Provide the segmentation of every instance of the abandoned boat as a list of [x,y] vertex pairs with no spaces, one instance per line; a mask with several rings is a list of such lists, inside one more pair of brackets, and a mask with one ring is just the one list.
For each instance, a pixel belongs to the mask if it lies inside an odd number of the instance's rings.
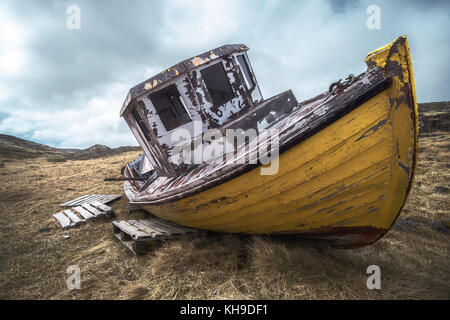
[[[415,169],[418,131],[418,115],[413,70],[407,38],[403,36],[366,56],[367,71],[334,83],[323,94],[299,103],[290,90],[267,99],[263,98],[244,45],[226,45],[184,61],[131,88],[120,112],[145,153],[123,169],[125,192],[130,201],[156,216],[185,226],[212,231],[252,234],[291,234],[328,240],[339,247],[356,247],[373,243],[388,231],[401,211],[411,187]],[[266,150],[271,161],[259,159]]]

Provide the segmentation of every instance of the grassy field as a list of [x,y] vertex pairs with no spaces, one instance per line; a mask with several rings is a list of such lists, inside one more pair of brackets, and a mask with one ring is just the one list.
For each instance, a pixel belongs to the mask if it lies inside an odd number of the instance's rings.
[[[60,210],[58,204],[84,194],[95,193],[123,193],[121,182],[102,182],[104,177],[118,175],[123,164],[137,157],[137,151],[88,160],[49,161],[42,156],[17,160],[0,155],[0,239],[0,299],[7,299],[295,299],[450,299],[450,233],[440,221],[450,221],[450,135],[448,131],[426,130],[420,139],[418,166],[414,186],[400,218],[386,236],[373,245],[354,250],[331,249],[322,243],[300,239],[290,240],[252,236],[220,235],[182,238],[158,243],[144,256],[136,257],[113,236],[111,221],[94,221],[63,232],[51,215]],[[140,219],[147,215],[142,211],[129,211],[126,197],[112,204],[118,219]],[[381,290],[370,290],[366,288],[367,267],[374,264],[381,267]],[[69,290],[66,285],[67,267],[75,264],[81,268],[81,289]],[[437,114],[429,111],[429,117]]]

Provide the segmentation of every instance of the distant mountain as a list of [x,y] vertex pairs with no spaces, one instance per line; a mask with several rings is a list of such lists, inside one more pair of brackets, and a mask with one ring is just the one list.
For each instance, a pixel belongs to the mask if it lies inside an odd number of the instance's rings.
[[104,145],[95,145],[86,149],[56,148],[51,147],[41,144],[8,135],[0,134],[0,158],[18,159],[40,157],[46,157],[51,161],[63,161],[71,159],[78,160],[83,160],[106,156],[131,151],[138,151],[142,148],[130,146],[115,148],[110,148]]
[[86,149],[78,151],[72,154],[71,159],[83,160],[117,154],[130,151],[138,151],[142,149],[139,147],[128,146],[115,148],[110,148],[104,145],[97,144]]
[[450,101],[443,101],[439,102],[433,102],[423,103],[419,103],[419,112],[428,112],[433,111],[446,112],[450,112]]
[[419,104],[419,111],[420,129],[419,131],[421,135],[425,134],[429,134],[438,131],[443,131],[450,132],[450,101],[444,101],[440,102],[436,102],[424,103]]
[[[69,155],[71,153],[62,149],[54,148],[41,144],[18,138],[13,136],[0,134],[0,156],[6,158],[29,158],[34,157],[45,156],[55,158],[63,158]],[[76,152],[80,150],[76,150]]]

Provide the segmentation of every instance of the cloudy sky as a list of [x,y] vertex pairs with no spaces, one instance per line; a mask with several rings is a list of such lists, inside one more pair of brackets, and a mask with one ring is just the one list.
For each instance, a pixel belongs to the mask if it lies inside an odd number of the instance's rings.
[[[123,145],[136,145],[134,138],[119,115],[119,110],[129,88],[179,61],[228,43],[243,43],[250,47],[249,56],[264,96],[269,97],[287,89],[292,89],[300,101],[326,90],[330,83],[351,73],[357,74],[365,69],[364,58],[365,54],[391,41],[397,36],[407,34],[411,47],[419,102],[450,100],[450,1],[362,1],[238,0],[92,1],[12,1],[0,1],[0,133],[12,135],[57,147],[85,148],[97,143],[115,147]],[[380,7],[381,29],[369,29],[366,23],[369,16],[367,9],[371,4]],[[68,29],[67,20],[71,15],[66,12],[70,4],[80,7],[80,29]]]

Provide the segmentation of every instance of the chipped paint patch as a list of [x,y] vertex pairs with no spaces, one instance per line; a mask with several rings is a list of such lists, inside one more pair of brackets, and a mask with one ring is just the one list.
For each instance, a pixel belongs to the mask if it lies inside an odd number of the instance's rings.
[[207,58],[203,59],[199,57],[194,57],[191,61],[192,64],[197,67],[203,64],[208,62],[210,60]]
[[219,56],[213,53],[215,52],[211,51],[210,52],[210,58],[211,60],[219,58]]
[[153,83],[149,82],[145,83],[144,87],[146,90],[150,90],[156,87],[161,81],[159,81],[155,79],[154,81],[153,79]]

